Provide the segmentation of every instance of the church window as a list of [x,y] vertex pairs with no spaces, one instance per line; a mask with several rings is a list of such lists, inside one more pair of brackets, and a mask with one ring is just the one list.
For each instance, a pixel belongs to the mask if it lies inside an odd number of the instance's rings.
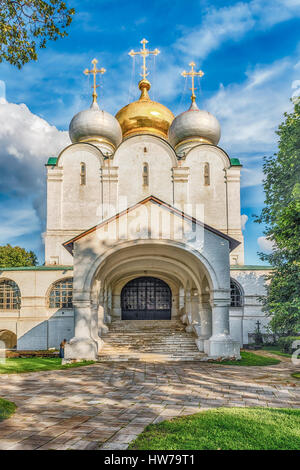
[[149,170],[148,163],[143,163],[143,184],[144,186],[148,186],[149,184]]
[[20,291],[18,285],[14,281],[10,280],[4,280],[0,282],[0,310],[16,310],[20,309],[21,303],[21,296]]
[[210,186],[210,172],[209,163],[205,163],[204,166],[204,185],[208,186],[209,184]]
[[81,163],[80,166],[80,185],[86,185],[86,165],[85,163]]
[[243,297],[242,290],[238,283],[232,279],[230,281],[230,289],[231,303],[231,307],[242,307],[243,303]]
[[48,302],[50,308],[73,308],[73,279],[69,278],[70,279],[65,279],[57,282],[53,285],[50,291]]

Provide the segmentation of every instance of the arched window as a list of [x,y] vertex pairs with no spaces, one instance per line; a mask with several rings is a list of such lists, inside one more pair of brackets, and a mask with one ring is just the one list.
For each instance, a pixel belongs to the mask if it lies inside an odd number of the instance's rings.
[[232,307],[241,307],[243,304],[243,296],[242,291],[238,283],[232,279],[231,278],[230,282],[231,306]]
[[67,279],[61,280],[53,284],[51,289],[49,295],[48,303],[50,308],[73,308],[73,281],[72,277]]
[[81,164],[80,162],[80,185],[86,185],[86,164],[82,162]]
[[143,163],[143,184],[144,186],[148,186],[149,184],[149,170],[148,163]]
[[204,166],[204,185],[208,186],[209,184],[210,186],[210,170],[209,163],[205,163]]
[[19,288],[17,284],[12,280],[4,280],[0,282],[0,310],[16,310],[20,309],[21,303],[21,296]]

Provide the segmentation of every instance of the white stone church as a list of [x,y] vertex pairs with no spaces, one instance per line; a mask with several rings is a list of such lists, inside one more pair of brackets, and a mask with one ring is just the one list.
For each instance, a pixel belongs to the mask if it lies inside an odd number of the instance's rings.
[[[95,59],[93,69],[84,72],[94,75],[93,101],[90,108],[75,115],[70,123],[69,132],[72,144],[47,162],[47,226],[45,240],[45,266],[0,269],[0,339],[8,346],[23,350],[43,350],[57,347],[65,337],[68,341],[64,355],[70,359],[97,359],[109,341],[131,331],[137,333],[142,324],[154,342],[147,342],[147,352],[157,353],[155,338],[160,333],[173,335],[172,347],[177,344],[175,330],[187,335],[200,358],[240,357],[240,346],[249,344],[249,334],[254,332],[257,319],[265,326],[267,321],[257,296],[264,294],[267,268],[259,266],[245,266],[240,201],[240,174],[242,166],[238,159],[229,157],[225,150],[218,146],[221,132],[218,120],[209,112],[198,108],[195,98],[194,77],[202,73],[195,72],[193,62],[190,71],[182,74],[192,78],[192,103],[186,111],[175,117],[167,107],[152,100],[145,61],[147,55],[158,51],[147,51],[144,40],[140,53],[144,61],[142,79],[139,83],[140,98],[124,107],[114,116],[98,107],[96,88],[96,73],[104,73],[103,69],[97,70]],[[188,356],[183,342],[178,340],[176,359]]]

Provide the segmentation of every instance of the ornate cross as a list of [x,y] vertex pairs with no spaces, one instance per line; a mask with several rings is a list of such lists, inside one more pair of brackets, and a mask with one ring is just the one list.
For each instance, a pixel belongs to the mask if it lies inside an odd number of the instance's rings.
[[192,97],[191,95],[192,102],[194,102],[196,97],[195,92],[196,89],[194,85],[194,80],[195,76],[197,76],[202,77],[204,74],[204,72],[200,70],[197,73],[194,69],[194,68],[196,64],[193,62],[192,62],[188,64],[191,66],[191,70],[189,72],[183,71],[181,75],[184,77],[186,77],[190,76],[192,80],[192,87],[190,88],[192,91]]
[[141,55],[143,59],[143,64],[141,68],[142,68],[143,72],[140,74],[145,80],[147,76],[148,76],[146,64],[146,57],[151,54],[156,56],[157,55],[161,52],[156,48],[155,50],[151,51],[147,49],[146,49],[145,45],[149,42],[145,39],[139,42],[143,45],[143,48],[139,51],[130,50],[129,54],[132,58],[133,57],[136,55]]
[[85,69],[83,73],[86,75],[92,74],[93,76],[93,86],[92,84],[93,92],[93,103],[97,101],[97,94],[96,89],[100,86],[96,84],[96,78],[97,74],[103,74],[107,71],[106,70],[105,68],[97,69],[96,63],[97,65],[98,61],[95,57],[92,61],[93,67],[91,70],[87,69]]

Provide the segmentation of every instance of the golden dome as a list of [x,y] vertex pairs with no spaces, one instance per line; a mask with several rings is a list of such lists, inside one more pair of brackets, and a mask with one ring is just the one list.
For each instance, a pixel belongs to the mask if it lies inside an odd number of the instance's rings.
[[141,95],[139,100],[133,102],[124,107],[116,114],[116,118],[119,122],[123,133],[123,138],[134,135],[143,134],[154,134],[167,140],[168,130],[174,118],[173,114],[167,107],[157,102],[151,100],[148,94],[151,85],[147,79],[142,79],[139,83],[139,87],[141,91]]

